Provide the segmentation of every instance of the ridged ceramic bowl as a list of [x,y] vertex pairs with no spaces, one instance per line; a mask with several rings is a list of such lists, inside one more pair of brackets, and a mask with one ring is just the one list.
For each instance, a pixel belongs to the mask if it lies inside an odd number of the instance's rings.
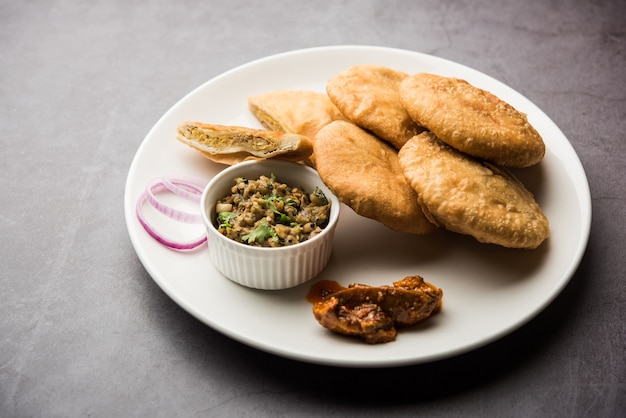
[[[201,202],[202,216],[207,232],[210,260],[223,275],[233,281],[247,287],[268,290],[276,290],[290,288],[304,283],[318,275],[326,266],[331,255],[334,235],[340,211],[340,203],[336,196],[325,186],[315,169],[300,164],[278,160],[260,160],[243,162],[229,167],[216,175],[207,185],[202,195]],[[269,177],[273,174],[279,182],[293,187],[298,186],[308,193],[319,187],[331,203],[329,221],[321,233],[305,241],[296,244],[280,247],[260,247],[238,242],[220,233],[217,228],[216,215],[216,202],[230,193],[236,178],[243,177],[251,180],[258,179],[262,174]]]

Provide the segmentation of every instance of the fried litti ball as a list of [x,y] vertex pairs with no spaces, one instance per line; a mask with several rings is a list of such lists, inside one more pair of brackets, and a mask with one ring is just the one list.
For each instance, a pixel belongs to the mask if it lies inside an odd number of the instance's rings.
[[424,128],[416,124],[401,104],[398,89],[401,81],[408,77],[406,73],[382,66],[364,64],[349,67],[327,81],[326,88],[329,97],[341,112],[350,120],[357,125],[374,133],[377,137],[386,141],[398,149],[411,137],[424,130]]
[[425,132],[411,139],[399,152],[399,161],[406,177],[434,219],[448,230],[472,236],[480,242],[500,245],[504,247],[532,249],[537,247],[548,238],[550,232],[548,220],[530,192],[513,175],[490,164],[486,164],[454,149],[440,140],[432,132]]
[[528,121],[525,115],[491,93],[474,86],[464,80],[427,73],[418,73],[405,78],[401,83],[399,89],[400,101],[413,120],[425,127],[443,141],[457,149],[475,157],[487,160],[499,165],[513,167],[529,167],[541,161],[545,153],[545,145],[541,136]]
[[435,230],[436,226],[427,219],[419,203],[417,194],[407,181],[399,164],[397,151],[390,145],[350,122],[342,121],[333,121],[319,131],[313,143],[317,171],[324,182],[340,200],[360,215],[380,222],[393,230],[416,234],[425,234]]

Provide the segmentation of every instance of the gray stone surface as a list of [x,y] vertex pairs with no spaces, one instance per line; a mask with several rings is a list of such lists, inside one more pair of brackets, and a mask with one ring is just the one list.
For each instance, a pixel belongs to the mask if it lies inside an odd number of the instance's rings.
[[[0,160],[3,186],[0,201],[1,266],[0,271],[0,417],[59,416],[391,416],[520,416],[617,417],[626,410],[626,290],[624,180],[626,149],[626,37],[623,1],[445,1],[223,1],[196,2],[187,0],[149,2],[3,1],[0,5]],[[167,297],[153,282],[137,258],[128,238],[123,213],[124,182],[133,156],[148,131],[170,106],[201,83],[235,66],[271,54],[310,46],[357,44],[396,47],[437,55],[478,69],[518,90],[545,111],[571,140],[588,174],[593,201],[593,224],[587,253],[571,282],[554,303],[519,330],[477,351],[434,363],[394,369],[358,370],[322,367],[275,357],[235,342],[197,321]]]

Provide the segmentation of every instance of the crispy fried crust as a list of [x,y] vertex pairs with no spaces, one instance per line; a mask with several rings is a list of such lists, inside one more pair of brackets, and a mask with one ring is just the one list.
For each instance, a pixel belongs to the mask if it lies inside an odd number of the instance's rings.
[[[248,107],[255,117],[268,129],[275,131],[304,135],[313,140],[320,129],[334,120],[347,120],[331,101],[326,93],[304,90],[276,90],[248,97]],[[315,157],[312,153],[304,162],[308,165],[315,168]]]
[[186,121],[179,124],[177,131],[177,139],[198,151],[207,158],[217,162],[231,165],[248,159],[278,158],[297,162],[308,158],[313,150],[311,141],[308,137],[296,134],[254,129],[245,127],[217,125]]
[[334,121],[320,130],[314,141],[314,152],[316,156],[317,171],[326,185],[335,193],[340,200],[362,216],[376,220],[394,230],[417,234],[423,234],[431,232],[437,228],[425,216],[418,202],[418,196],[408,183],[399,164],[397,152],[393,147],[350,122]]
[[491,161],[496,164],[512,167],[527,167],[537,163],[543,159],[545,152],[545,145],[540,135],[528,121],[525,115],[494,95],[470,84],[464,80],[425,73],[418,73],[405,78],[401,83],[399,89],[400,100],[404,108],[415,121],[434,133],[443,141],[459,150],[475,157]]
[[276,90],[248,97],[248,107],[255,117],[269,130],[291,133],[295,133],[313,138],[322,127],[334,120],[346,119],[325,93],[303,90]]
[[439,140],[433,133],[425,132],[410,140],[399,152],[399,161],[406,177],[434,218],[449,230],[472,236],[481,242],[497,244],[505,247],[534,249],[539,246],[550,234],[548,221],[531,193],[516,179],[510,174],[491,165],[486,165],[456,150]]
[[357,125],[372,132],[378,137],[387,141],[398,150],[411,137],[424,130],[423,128],[414,122],[402,105],[399,98],[398,89],[401,81],[406,78],[408,74],[381,66],[369,65],[358,65],[347,68],[327,82],[326,89],[328,95],[332,101],[347,118]]

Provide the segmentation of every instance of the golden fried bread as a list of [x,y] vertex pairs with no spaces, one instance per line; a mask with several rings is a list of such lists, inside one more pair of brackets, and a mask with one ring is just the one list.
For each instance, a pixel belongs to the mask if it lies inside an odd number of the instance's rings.
[[525,115],[494,95],[470,84],[465,80],[426,73],[418,73],[405,78],[400,84],[399,91],[400,101],[413,120],[425,127],[449,145],[472,156],[490,161],[496,164],[513,167],[526,167],[536,164],[544,158],[545,146],[540,135],[528,121]]
[[531,193],[516,179],[510,174],[491,165],[486,165],[453,148],[441,141],[432,132],[424,132],[408,141],[398,154],[399,161],[406,177],[434,218],[447,229],[472,236],[481,242],[497,244],[505,247],[530,249],[538,247],[550,234],[548,221]]
[[319,129],[334,120],[345,119],[340,112],[325,93],[303,90],[276,90],[248,97],[248,107],[253,114],[267,129],[282,132],[295,133],[313,138]]
[[424,130],[423,128],[414,122],[402,105],[399,98],[398,89],[401,81],[406,78],[408,74],[381,66],[371,65],[356,65],[346,69],[327,81],[326,90],[328,95],[332,101],[346,117],[357,125],[372,132],[378,137],[387,141],[398,150],[411,137]]
[[341,201],[353,209],[359,215],[379,221],[391,229],[416,234],[424,234],[435,230],[436,226],[429,222],[418,203],[418,196],[407,181],[399,164],[397,152],[393,147],[350,122],[335,120],[320,130],[313,143],[317,171],[324,182],[337,196]]
[[186,121],[179,124],[177,130],[177,139],[198,151],[207,158],[216,162],[227,164],[234,164],[249,159],[278,158],[297,162],[308,158],[313,151],[312,142],[308,137],[296,134],[254,129],[245,127],[217,125]]

